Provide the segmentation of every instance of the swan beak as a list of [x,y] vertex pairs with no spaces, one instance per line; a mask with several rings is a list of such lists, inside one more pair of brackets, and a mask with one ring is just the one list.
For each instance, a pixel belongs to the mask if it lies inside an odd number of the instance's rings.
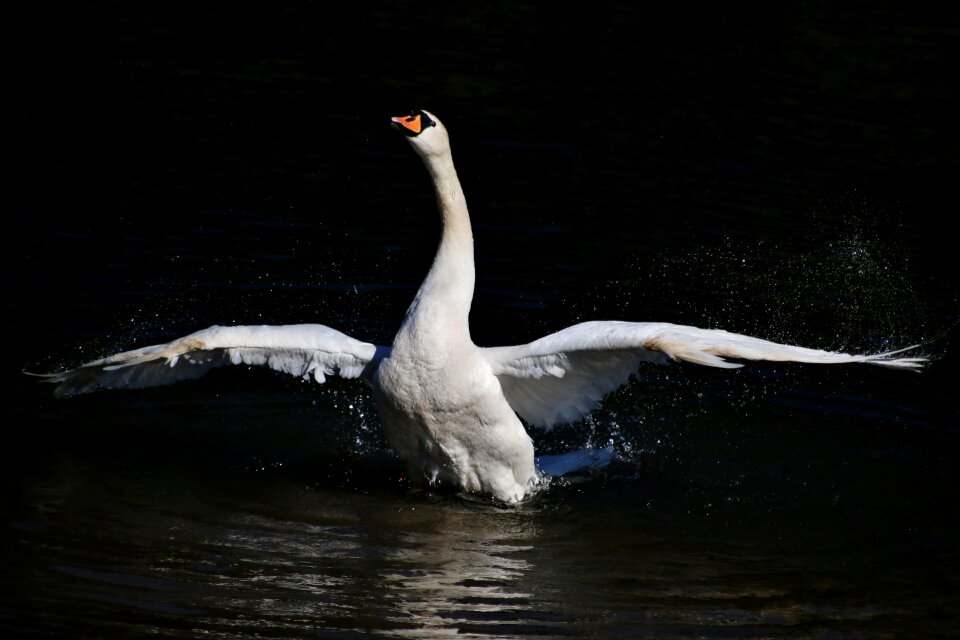
[[411,115],[391,117],[391,122],[406,135],[411,137],[419,135],[423,129],[423,120],[420,114],[411,114]]

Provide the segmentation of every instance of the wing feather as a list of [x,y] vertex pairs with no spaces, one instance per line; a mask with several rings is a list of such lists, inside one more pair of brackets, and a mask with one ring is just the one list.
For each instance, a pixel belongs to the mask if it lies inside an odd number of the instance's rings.
[[338,375],[345,378],[362,378],[369,383],[373,370],[389,349],[354,339],[338,331],[318,324],[210,327],[163,345],[155,345],[121,353],[87,363],[71,370],[38,376],[47,382],[57,384],[55,396],[66,396],[89,392],[102,388],[142,388],[198,378],[214,368],[243,364],[268,367],[274,370],[323,383],[329,376]]
[[683,361],[720,368],[737,368],[743,365],[726,359],[788,361],[829,364],[862,363],[912,370],[918,370],[927,360],[922,357],[893,358],[893,355],[916,347],[869,355],[852,355],[781,344],[740,334],[666,323],[637,323],[613,321],[597,321],[578,324],[524,345],[483,349],[509,403],[520,416],[533,425],[546,427],[580,419],[597,407],[606,395],[626,382],[642,362],[664,363],[670,360]]

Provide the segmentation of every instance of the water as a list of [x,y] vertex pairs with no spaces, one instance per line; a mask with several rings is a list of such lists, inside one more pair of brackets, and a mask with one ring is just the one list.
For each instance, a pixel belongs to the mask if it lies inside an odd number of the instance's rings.
[[[605,4],[572,12],[525,3],[486,3],[467,10],[398,3],[379,11],[325,4],[173,3],[147,9],[96,1],[33,17],[16,37],[2,140],[9,161],[0,206],[7,235],[3,333],[8,350],[0,501],[3,599],[0,621],[5,637],[451,637],[954,637],[960,632],[956,501],[960,447],[953,358],[958,310],[952,238],[940,219],[956,210],[957,18],[876,4],[846,10],[811,2],[740,13],[708,4],[650,8]],[[872,351],[920,342],[937,361],[921,376],[873,368],[757,364],[730,372],[692,366],[646,367],[587,421],[534,434],[539,454],[610,448],[616,459],[602,470],[558,479],[527,503],[511,508],[473,497],[410,493],[380,431],[368,391],[345,380],[320,387],[259,370],[224,370],[188,385],[58,400],[19,371],[57,369],[125,348],[160,342],[212,324],[323,322],[365,340],[388,343],[432,257],[438,228],[425,173],[404,141],[383,126],[385,117],[414,106],[434,110],[448,126],[475,224],[479,282],[471,321],[479,345],[519,343],[588,319],[658,320],[721,328],[822,348]]]

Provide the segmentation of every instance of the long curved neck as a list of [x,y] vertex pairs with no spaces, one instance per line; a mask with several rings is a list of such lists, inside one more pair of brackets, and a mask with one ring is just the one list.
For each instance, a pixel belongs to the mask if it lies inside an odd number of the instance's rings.
[[453,162],[451,154],[447,153],[423,158],[432,180],[442,220],[442,232],[439,246],[431,268],[408,311],[401,332],[411,331],[417,334],[420,341],[427,339],[427,335],[436,335],[439,339],[464,338],[469,339],[469,315],[475,284],[473,238],[467,204]]

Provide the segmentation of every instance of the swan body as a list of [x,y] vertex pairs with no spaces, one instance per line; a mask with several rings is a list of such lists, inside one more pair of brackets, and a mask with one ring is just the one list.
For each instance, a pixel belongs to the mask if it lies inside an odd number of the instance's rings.
[[370,384],[388,442],[407,465],[413,484],[442,485],[511,502],[522,500],[538,483],[533,443],[520,419],[540,427],[578,420],[595,408],[606,394],[626,382],[642,362],[686,361],[713,367],[733,368],[743,365],[723,359],[792,361],[823,364],[862,363],[911,370],[920,369],[925,357],[892,357],[900,351],[868,355],[851,355],[780,344],[735,333],[672,324],[607,321],[581,323],[525,345],[487,348],[476,347],[470,336],[469,315],[475,280],[472,231],[465,198],[456,174],[446,129],[435,116],[423,110],[392,119],[397,129],[405,133],[430,174],[444,226],[434,262],[410,306],[390,348],[362,342],[324,325],[210,327],[169,343],[116,354],[67,371],[40,376],[57,385],[55,396],[66,396],[106,388],[140,388],[200,377],[212,368],[234,364],[260,365],[322,383],[330,375],[361,379]]

